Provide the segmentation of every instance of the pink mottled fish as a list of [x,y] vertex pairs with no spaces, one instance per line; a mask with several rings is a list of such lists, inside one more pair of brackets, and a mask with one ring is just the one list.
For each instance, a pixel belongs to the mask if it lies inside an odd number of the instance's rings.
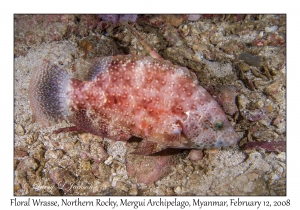
[[89,77],[85,82],[71,77],[68,73],[45,59],[42,64],[34,73],[30,82],[29,93],[30,104],[35,118],[44,126],[49,126],[64,119],[75,125],[74,129],[88,132],[100,136],[119,141],[126,141],[132,136],[143,138],[133,153],[149,155],[167,148],[196,148],[201,149],[234,145],[238,141],[238,136],[218,104],[204,88],[200,86],[195,75],[186,68],[174,65],[167,61],[150,57],[132,56],[123,56],[102,57],[91,59],[88,66],[89,72]]

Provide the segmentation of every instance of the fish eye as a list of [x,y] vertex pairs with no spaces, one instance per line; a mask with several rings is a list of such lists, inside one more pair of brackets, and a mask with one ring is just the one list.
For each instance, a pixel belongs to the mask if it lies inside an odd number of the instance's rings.
[[217,120],[214,125],[215,130],[219,131],[223,129],[224,125],[223,121],[219,120]]

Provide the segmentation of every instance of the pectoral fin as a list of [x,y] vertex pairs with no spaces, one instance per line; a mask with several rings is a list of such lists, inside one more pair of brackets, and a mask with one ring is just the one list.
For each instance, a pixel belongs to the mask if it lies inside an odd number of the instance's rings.
[[156,143],[158,142],[149,141],[145,139],[143,140],[142,140],[131,154],[146,155],[150,155],[158,152],[162,150],[166,149],[166,146],[161,144]]

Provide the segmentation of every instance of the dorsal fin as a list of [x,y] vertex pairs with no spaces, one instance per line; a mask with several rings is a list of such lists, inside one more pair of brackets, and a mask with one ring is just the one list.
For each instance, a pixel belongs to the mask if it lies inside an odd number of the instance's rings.
[[74,76],[78,79],[86,81],[94,80],[95,78],[98,74],[106,69],[107,69],[107,65],[110,61],[111,63],[112,57],[110,56],[106,56],[108,57],[96,57],[92,59],[81,60],[76,63],[76,71],[74,74]]

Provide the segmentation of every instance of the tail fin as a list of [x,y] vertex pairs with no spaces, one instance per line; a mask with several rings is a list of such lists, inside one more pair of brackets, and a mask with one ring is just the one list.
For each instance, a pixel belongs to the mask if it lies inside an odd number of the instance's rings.
[[30,82],[29,89],[29,95],[30,105],[34,116],[36,120],[42,124],[42,126],[48,126],[58,122],[65,118],[68,111],[67,102],[67,87],[70,82],[71,76],[67,74],[67,72],[61,69],[56,65],[52,63],[48,60],[44,59],[41,66],[40,65],[33,74]]

